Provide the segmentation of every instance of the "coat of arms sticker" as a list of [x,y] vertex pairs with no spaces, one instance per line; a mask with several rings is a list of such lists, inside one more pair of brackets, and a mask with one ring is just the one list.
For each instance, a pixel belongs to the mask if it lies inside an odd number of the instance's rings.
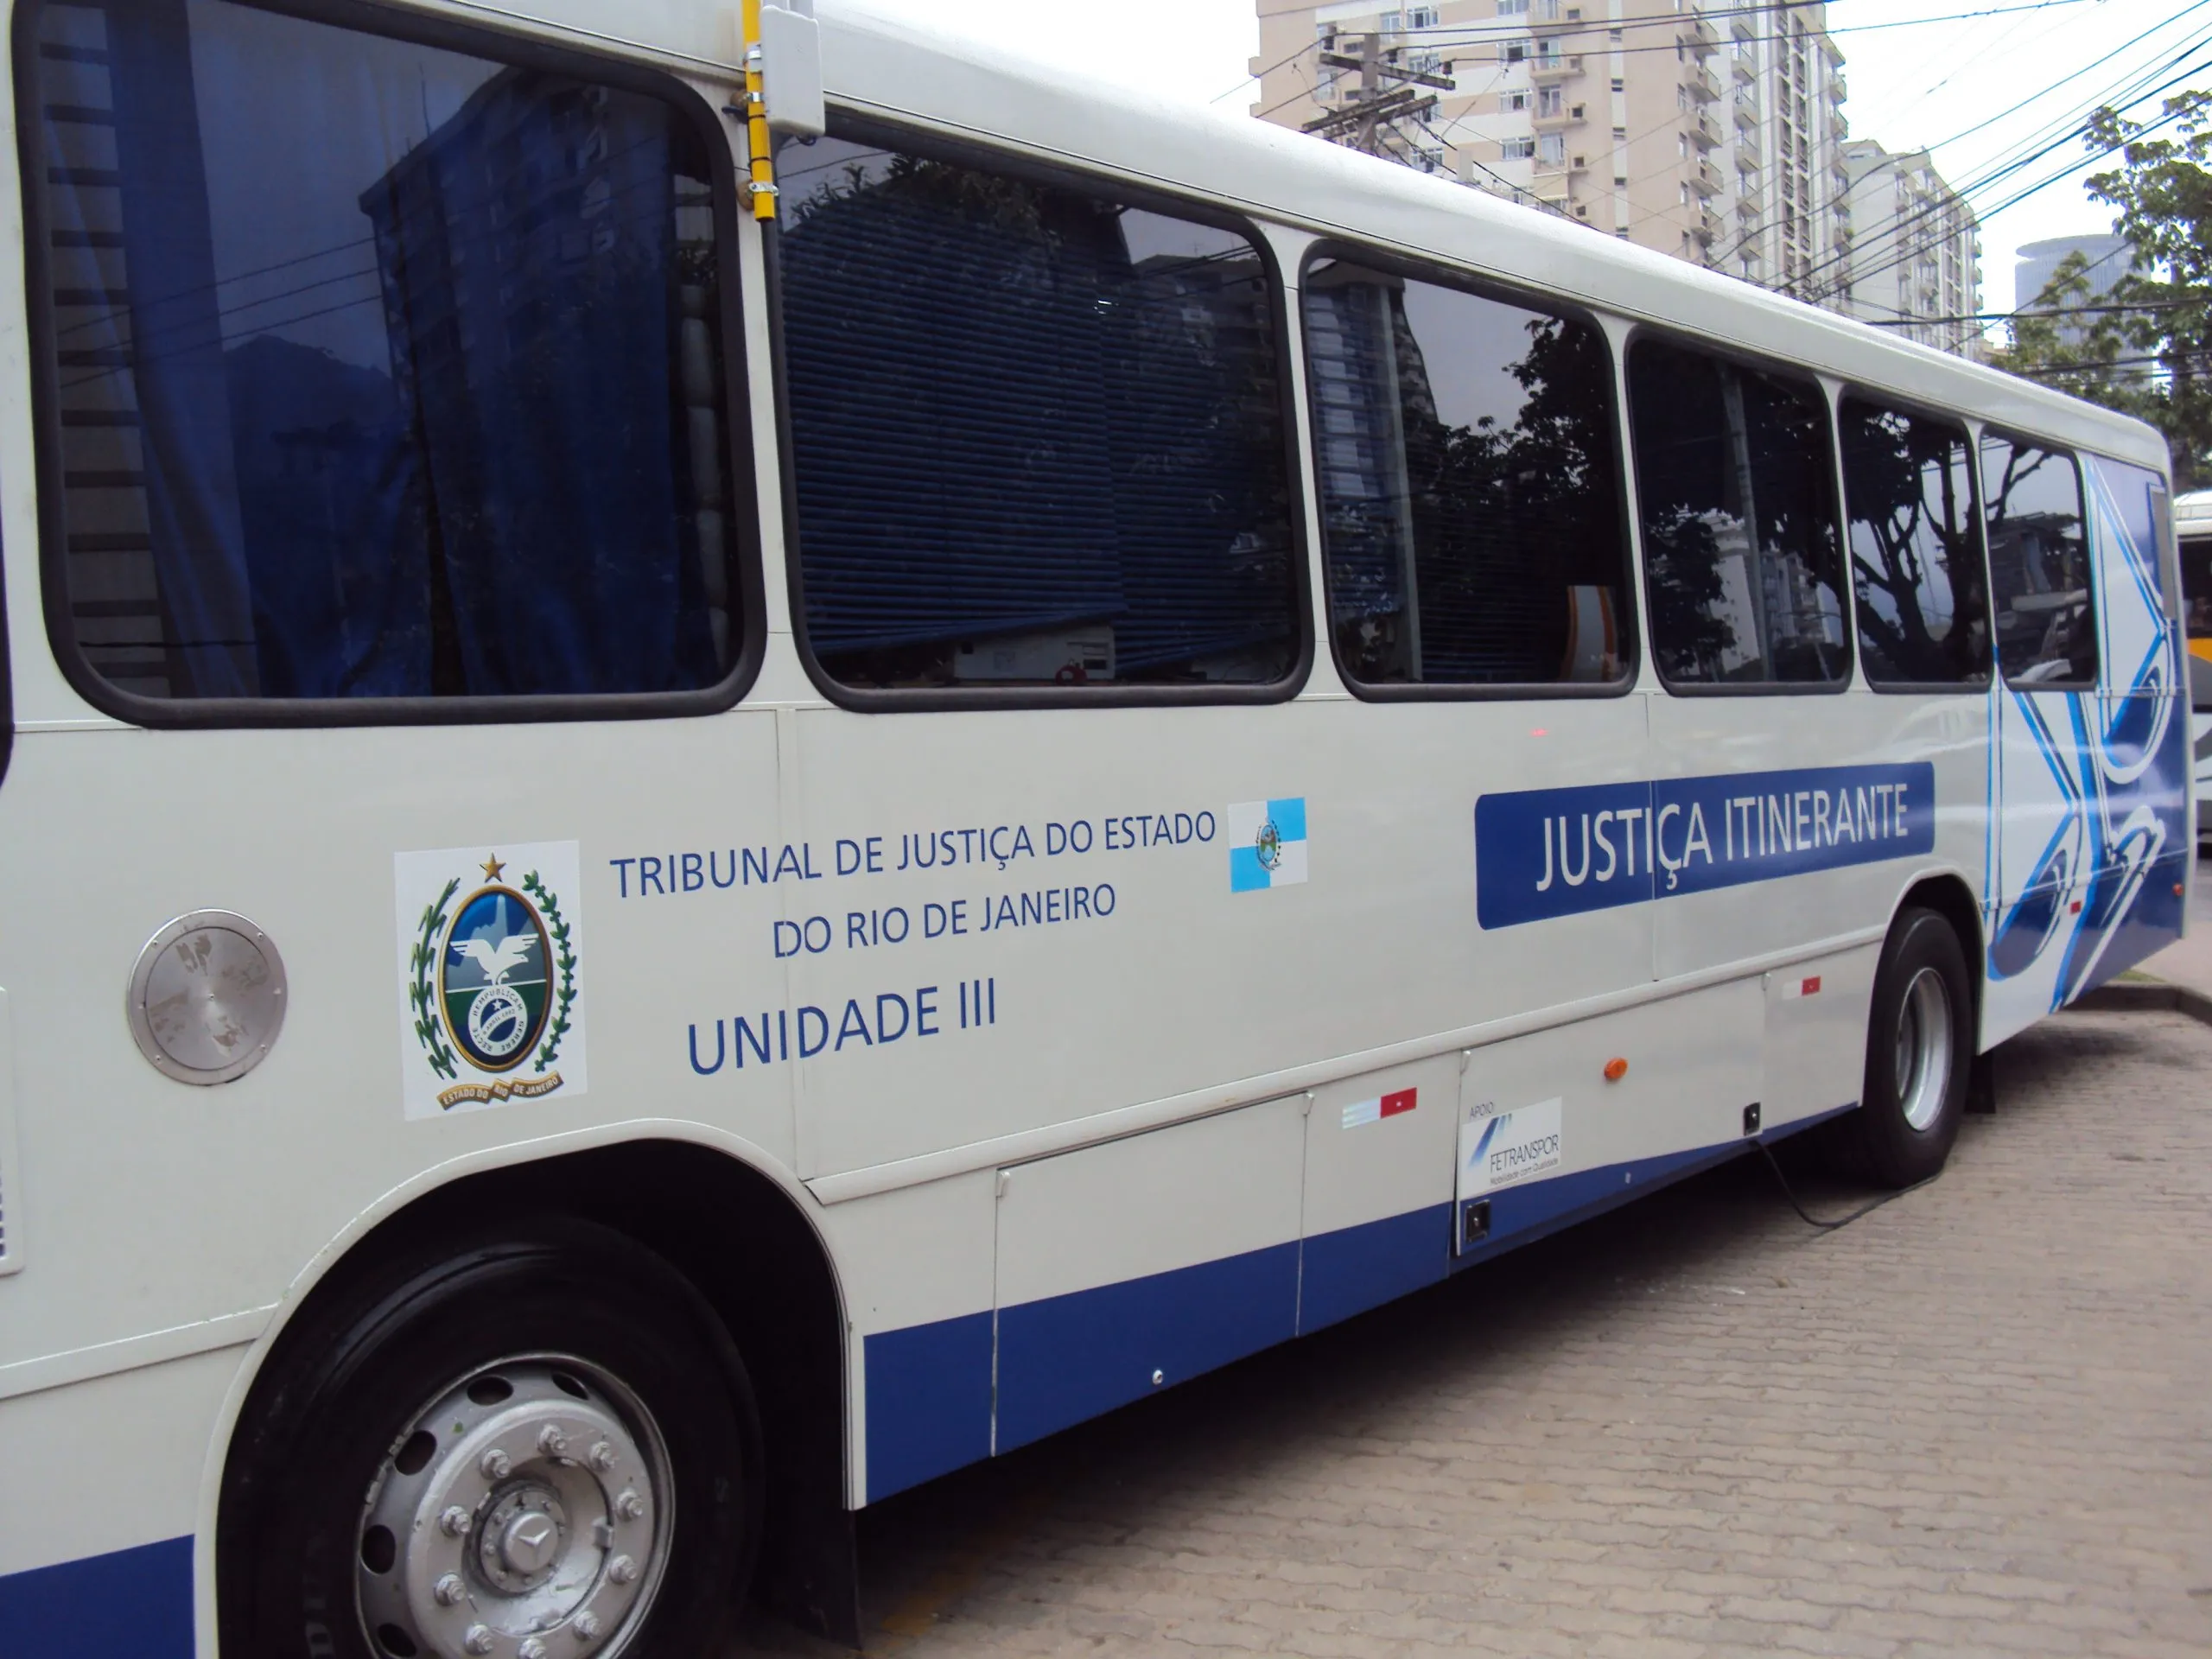
[[403,1015],[401,1039],[404,1112],[409,1118],[432,1117],[586,1090],[584,1002],[578,968],[582,948],[578,843],[562,842],[397,854],[395,866]]

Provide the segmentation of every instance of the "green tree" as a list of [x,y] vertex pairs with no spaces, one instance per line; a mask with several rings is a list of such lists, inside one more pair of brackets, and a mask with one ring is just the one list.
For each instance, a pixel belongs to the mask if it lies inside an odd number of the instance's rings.
[[2084,139],[2093,155],[2118,155],[2121,165],[2087,180],[2089,198],[2116,209],[2113,232],[2133,245],[2133,264],[2101,298],[2093,294],[2082,257],[2069,255],[2029,308],[2014,321],[2012,346],[1998,356],[1999,365],[2151,423],[2167,436],[2178,488],[2212,486],[2212,92],[2193,91],[2165,101],[2160,117],[2139,124],[2107,108],[2090,117]]

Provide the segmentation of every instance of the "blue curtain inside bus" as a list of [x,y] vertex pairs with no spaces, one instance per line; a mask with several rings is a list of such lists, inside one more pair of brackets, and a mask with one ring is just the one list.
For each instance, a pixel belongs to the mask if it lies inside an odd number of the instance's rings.
[[[87,168],[54,168],[55,228],[120,251],[126,298],[107,320],[72,308],[73,327],[111,339],[95,386],[61,338],[64,432],[92,415],[139,431],[146,532],[174,696],[323,697],[664,691],[712,683],[722,665],[706,604],[723,521],[697,510],[696,421],[679,384],[679,288],[713,283],[712,240],[679,242],[678,175],[708,176],[696,139],[667,105],[629,92],[207,0],[121,0],[89,10],[105,32],[115,181]],[[66,157],[78,112],[48,106],[48,147]]]

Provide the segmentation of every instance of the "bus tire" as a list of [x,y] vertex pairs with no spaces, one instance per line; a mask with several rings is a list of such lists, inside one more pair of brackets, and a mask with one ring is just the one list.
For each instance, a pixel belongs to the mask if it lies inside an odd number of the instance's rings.
[[222,1650],[265,1659],[413,1659],[435,1654],[498,1654],[503,1659],[645,1659],[715,1653],[750,1572],[761,1523],[760,1434],[750,1381],[720,1320],[669,1264],[621,1234],[583,1222],[550,1221],[410,1256],[359,1281],[289,1333],[233,1443],[218,1536]]
[[1847,1163],[1878,1185],[1893,1190],[1910,1185],[1940,1173],[1955,1141],[1964,1109],[1974,1050],[1971,988],[1965,954],[1949,922],[1932,910],[1915,907],[1900,912],[1885,943],[1872,989],[1861,1103],[1843,1124]]

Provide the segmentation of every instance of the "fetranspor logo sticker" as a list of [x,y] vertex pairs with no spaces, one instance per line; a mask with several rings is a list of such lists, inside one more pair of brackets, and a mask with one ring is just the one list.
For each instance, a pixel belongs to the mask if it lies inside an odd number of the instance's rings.
[[578,972],[582,945],[578,843],[569,842],[397,854],[395,869],[403,1002],[402,1057],[404,1113],[414,1119],[563,1093],[582,1094],[586,1085],[582,995]]
[[1562,1160],[1562,1098],[1554,1098],[1495,1116],[1474,1117],[1460,1124],[1458,1197],[1462,1201],[1507,1186],[1560,1166]]

